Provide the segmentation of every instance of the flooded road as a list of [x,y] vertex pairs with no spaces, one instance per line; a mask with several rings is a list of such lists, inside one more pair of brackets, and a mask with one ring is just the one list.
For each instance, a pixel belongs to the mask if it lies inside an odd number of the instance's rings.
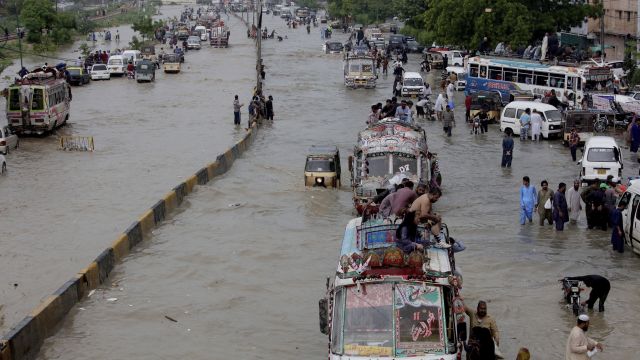
[[[304,189],[303,166],[306,149],[313,144],[337,144],[345,160],[366,120],[370,105],[391,96],[392,78],[382,78],[377,89],[353,91],[343,88],[341,56],[323,55],[317,27],[308,36],[304,29],[288,30],[280,19],[266,16],[266,25],[289,38],[282,42],[264,41],[264,55],[267,68],[266,94],[274,95],[275,121],[262,127],[252,148],[225,175],[196,190],[183,207],[111,273],[113,286],[99,289],[93,296],[74,308],[57,334],[45,342],[39,359],[120,358],[151,359],[221,359],[225,358],[272,359],[326,358],[327,338],[319,332],[317,300],[324,295],[325,278],[334,274],[344,227],[353,214],[349,186],[337,191]],[[520,347],[527,346],[538,359],[561,359],[567,336],[575,318],[563,305],[558,279],[566,275],[602,274],[613,280],[606,313],[593,313],[589,335],[605,343],[603,358],[633,359],[640,330],[634,325],[640,321],[636,303],[640,293],[640,258],[628,252],[622,255],[611,253],[608,232],[586,230],[584,215],[579,224],[559,233],[549,227],[518,224],[518,191],[522,176],[529,175],[536,186],[546,178],[554,190],[560,181],[570,183],[579,171],[560,142],[516,143],[513,169],[500,169],[501,135],[494,124],[487,135],[472,136],[462,121],[463,94],[458,92],[458,125],[451,138],[444,137],[439,123],[425,123],[431,150],[438,153],[444,180],[444,195],[436,206],[456,239],[463,240],[468,249],[456,257],[465,279],[463,295],[472,308],[480,298],[488,301],[488,312],[495,317],[502,333],[501,349],[510,360]],[[102,249],[119,229],[155,199],[141,199],[137,192],[127,191],[129,208],[112,206],[107,219],[124,218],[103,238]],[[164,157],[122,152],[130,164],[142,160],[164,162]],[[191,144],[182,145],[200,149],[204,140],[191,132]],[[638,165],[627,160],[625,175],[637,174]],[[141,175],[138,167],[130,165],[118,174]],[[153,179],[142,178],[137,183],[146,191]],[[94,199],[95,208],[114,203],[110,200]],[[176,101],[190,101],[192,94],[176,94]],[[97,219],[103,212],[94,208],[84,209]],[[105,192],[117,188],[110,183],[102,183]],[[418,62],[412,58],[407,69],[416,69]],[[105,225],[91,224],[86,232]],[[345,168],[342,182],[349,183]],[[169,181],[160,192],[175,184]],[[440,76],[430,73],[430,82]],[[203,156],[201,164],[213,159]]]
[[[73,98],[68,126],[59,129],[55,135],[44,138],[25,138],[20,140],[20,148],[7,156],[8,174],[0,178],[0,275],[0,314],[0,331],[4,332],[78,271],[86,266],[141,214],[171,189],[217,156],[243,135],[244,130],[233,127],[232,103],[234,94],[238,94],[247,103],[255,80],[255,46],[243,34],[245,26],[232,16],[230,23],[237,36],[232,36],[233,46],[227,49],[215,49],[205,45],[201,51],[188,51],[182,73],[169,75],[157,70],[155,83],[141,84],[123,77],[72,88]],[[58,151],[58,135],[93,135],[97,150],[92,153]],[[58,59],[25,59],[25,65],[32,68],[46,61],[53,64]],[[132,34],[130,27],[118,27],[121,34],[121,48]],[[162,7],[164,16],[179,15],[182,6]],[[96,49],[115,49],[119,44],[99,42]],[[79,56],[69,50],[56,56],[68,59]],[[17,70],[14,66],[4,73],[11,78]],[[3,115],[0,124],[7,124]]]

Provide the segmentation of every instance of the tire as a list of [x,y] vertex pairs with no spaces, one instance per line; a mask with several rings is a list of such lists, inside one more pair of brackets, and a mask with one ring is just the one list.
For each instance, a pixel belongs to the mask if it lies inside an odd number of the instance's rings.
[[580,308],[580,305],[577,303],[573,303],[572,306],[572,310],[574,315],[577,316],[578,316]]
[[4,155],[9,155],[10,151],[10,147],[7,145],[5,149]]
[[15,149],[18,149],[20,142],[19,138],[17,142],[16,141]]
[[0,169],[0,175],[2,175],[6,174],[7,170],[6,163],[2,163],[2,167]]

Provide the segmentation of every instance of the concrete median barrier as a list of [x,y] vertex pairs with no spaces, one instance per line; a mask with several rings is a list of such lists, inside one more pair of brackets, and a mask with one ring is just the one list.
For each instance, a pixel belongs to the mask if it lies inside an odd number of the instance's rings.
[[0,338],[0,360],[29,360],[35,358],[45,338],[54,334],[58,325],[74,306],[88,295],[90,291],[106,283],[117,262],[122,261],[137,244],[150,237],[151,231],[161,225],[164,220],[183,203],[186,196],[194,191],[196,187],[206,184],[214,178],[227,172],[231,166],[248,148],[255,138],[258,126],[254,121],[251,127],[240,141],[217,157],[216,161],[199,170],[166,194],[121,234],[90,264],[72,277],[28,315]]

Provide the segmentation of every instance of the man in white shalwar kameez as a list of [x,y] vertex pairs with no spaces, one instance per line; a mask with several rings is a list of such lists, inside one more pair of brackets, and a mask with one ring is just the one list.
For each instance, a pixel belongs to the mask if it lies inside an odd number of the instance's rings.
[[542,42],[541,49],[541,54],[540,61],[544,61],[546,57],[548,46],[548,33],[545,33],[545,35]]
[[567,341],[565,355],[565,360],[588,360],[592,357],[588,354],[595,349],[603,351],[603,345],[585,335],[589,327],[589,317],[585,314],[578,315],[578,317],[576,326],[571,330]]
[[571,223],[576,223],[578,220],[582,209],[580,193],[579,189],[580,189],[580,180],[574,180],[574,185],[567,192],[566,198],[569,211],[569,218]]

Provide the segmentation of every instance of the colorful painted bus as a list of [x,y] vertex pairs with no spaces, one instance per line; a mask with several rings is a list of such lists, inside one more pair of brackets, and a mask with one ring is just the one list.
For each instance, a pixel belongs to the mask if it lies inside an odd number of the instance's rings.
[[471,57],[467,63],[467,76],[465,94],[470,94],[479,91],[492,91],[500,93],[503,103],[509,103],[511,92],[516,91],[527,91],[537,96],[541,96],[554,89],[559,97],[561,93],[567,92],[568,98],[579,105],[584,97],[584,82],[578,68],[558,65],[549,65],[536,62],[498,58],[478,57]]
[[59,72],[50,68],[45,71],[39,69],[24,76],[8,88],[6,115],[8,124],[15,133],[22,134],[36,134],[41,135],[52,131],[56,128],[65,124],[69,118],[71,95],[69,86]]

